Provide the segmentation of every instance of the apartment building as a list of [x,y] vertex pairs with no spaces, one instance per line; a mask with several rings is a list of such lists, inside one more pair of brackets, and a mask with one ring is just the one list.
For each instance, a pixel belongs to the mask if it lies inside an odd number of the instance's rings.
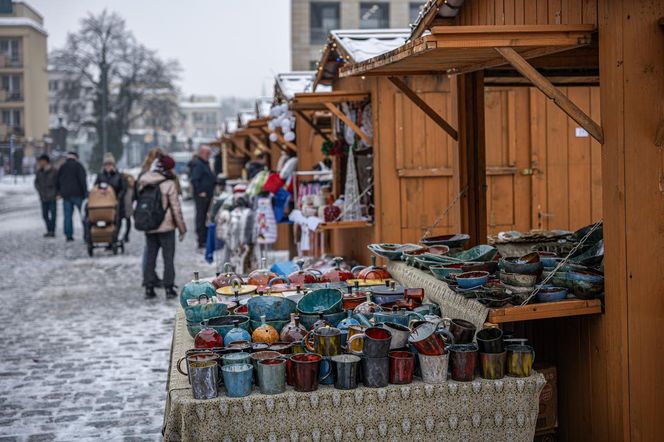
[[378,1],[344,0],[335,1],[325,0],[291,0],[291,29],[292,71],[315,70],[317,63],[320,59],[320,52],[326,42],[329,31],[337,29],[365,29],[408,28],[410,23],[414,21],[424,0],[386,0]]
[[210,96],[193,96],[180,103],[181,120],[178,132],[178,139],[187,142],[191,147],[196,148],[199,144],[210,142],[218,138],[222,126],[223,118],[222,103],[216,97]]
[[15,140],[27,142],[26,156],[32,154],[30,147],[34,144],[39,144],[48,133],[49,122],[47,60],[47,34],[43,26],[43,17],[25,2],[2,0],[0,4],[0,143],[4,143],[13,135]]

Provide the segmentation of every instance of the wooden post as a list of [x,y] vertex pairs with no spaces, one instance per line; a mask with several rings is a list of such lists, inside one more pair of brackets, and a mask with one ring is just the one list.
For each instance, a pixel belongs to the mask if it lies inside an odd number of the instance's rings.
[[486,243],[487,239],[486,172],[486,163],[484,107],[484,76],[482,71],[457,76],[457,83],[459,150],[460,189],[465,191],[465,195],[460,199],[461,209],[461,227],[463,232],[470,234],[470,246]]

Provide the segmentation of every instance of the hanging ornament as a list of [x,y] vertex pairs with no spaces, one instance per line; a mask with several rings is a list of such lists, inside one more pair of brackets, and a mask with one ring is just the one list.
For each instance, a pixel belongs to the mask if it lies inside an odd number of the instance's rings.
[[353,148],[350,148],[348,154],[347,171],[346,175],[344,207],[343,212],[343,221],[356,221],[362,218],[360,202],[360,194],[354,157]]

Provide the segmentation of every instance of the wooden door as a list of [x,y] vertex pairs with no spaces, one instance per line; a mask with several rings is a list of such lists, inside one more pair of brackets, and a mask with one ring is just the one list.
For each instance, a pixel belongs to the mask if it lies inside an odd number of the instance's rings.
[[[399,186],[399,195],[393,195],[394,198],[400,197],[401,242],[418,242],[428,227],[432,225],[439,213],[445,210],[458,191],[458,185],[455,180],[454,171],[454,153],[457,143],[452,139],[418,107],[400,92],[394,94],[394,121],[396,157],[395,161]],[[453,114],[454,102],[450,94],[449,81],[432,85],[425,84],[416,89],[419,96],[448,121]],[[451,210],[431,233],[432,235],[453,232],[459,223],[458,210]]]
[[487,221],[489,234],[495,234],[501,231],[513,230],[528,231],[531,227],[531,181],[528,172],[531,166],[530,151],[530,137],[528,113],[529,109],[529,90],[525,88],[492,88],[485,88],[485,116],[487,183]]
[[[538,89],[530,88],[531,145],[533,182],[532,228],[574,230],[594,222],[602,217],[601,174],[601,146],[588,135],[582,128],[542,94]],[[569,87],[560,89],[576,104],[596,121],[600,121],[599,108],[599,89],[595,87]]]

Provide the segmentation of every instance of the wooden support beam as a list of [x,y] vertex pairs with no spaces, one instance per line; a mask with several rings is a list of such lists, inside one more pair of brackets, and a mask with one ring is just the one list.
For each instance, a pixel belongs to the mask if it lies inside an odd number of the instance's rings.
[[602,128],[577,106],[565,95],[556,88],[547,78],[542,75],[512,48],[506,47],[497,47],[496,50],[519,72],[529,80],[571,118],[584,128],[587,132],[601,144],[605,143]]
[[460,189],[466,192],[460,201],[461,209],[461,229],[470,235],[470,246],[487,243],[486,164],[484,105],[484,78],[482,70],[472,73],[457,76],[459,136],[459,173]]
[[456,141],[458,141],[458,132],[441,116],[421,98],[403,81],[399,78],[394,76],[389,76],[388,78],[392,83],[395,86],[402,92],[431,119]]
[[256,144],[259,149],[266,153],[270,153],[270,149],[256,136],[254,135],[249,135],[249,138]]
[[298,110],[294,112],[296,112],[314,131],[320,136],[327,141],[331,142],[330,138],[319,129],[312,119],[307,116],[303,111]]
[[370,137],[363,132],[359,126],[358,126],[332,103],[324,103],[327,108],[353,130],[366,144],[371,145],[372,141]]
[[[281,144],[277,142],[272,142],[272,143],[277,145],[277,146],[281,151],[285,153],[289,153],[289,149],[285,147]],[[262,127],[260,129],[263,134],[268,137],[269,137],[269,133],[268,130]],[[294,149],[294,151],[297,151],[297,149]]]
[[280,129],[275,132],[275,133],[279,142],[291,149],[292,151],[297,152],[298,150],[298,146],[293,143],[286,140],[285,139],[281,133]]

